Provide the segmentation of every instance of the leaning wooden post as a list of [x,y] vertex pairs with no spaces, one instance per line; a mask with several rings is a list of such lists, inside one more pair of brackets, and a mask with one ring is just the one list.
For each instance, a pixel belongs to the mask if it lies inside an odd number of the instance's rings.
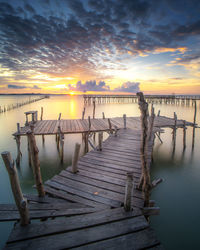
[[105,119],[105,115],[103,111],[102,114],[103,119]]
[[196,122],[196,114],[197,110],[196,99],[194,102],[194,122],[193,120],[194,125],[192,126],[195,126]]
[[72,162],[72,173],[74,173],[74,174],[78,172],[78,166],[77,168],[78,163],[77,165],[78,162],[80,150],[80,146],[82,146],[78,143],[75,144],[75,149]]
[[176,136],[177,122],[177,116],[175,111],[174,114],[174,122],[173,135],[173,139],[175,142]]
[[160,114],[160,110],[158,110],[158,113],[157,115],[159,118]]
[[6,151],[1,153],[4,163],[8,172],[9,177],[12,190],[15,201],[16,204],[19,211],[20,217],[20,222],[21,226],[24,226],[29,224],[30,223],[28,206],[27,205],[27,201],[23,196],[19,182],[19,181],[16,168],[14,162],[12,160],[10,152],[9,152]]
[[133,183],[133,173],[127,173],[127,178],[126,183],[125,192],[124,207],[125,211],[130,211],[131,209],[131,199],[132,195]]
[[150,197],[151,183],[150,175],[149,171],[149,167],[147,161],[147,157],[148,137],[148,104],[145,100],[142,92],[138,92],[140,93],[137,93],[138,98],[138,102],[141,113],[141,144],[140,148],[141,154],[141,163],[142,173],[139,185],[139,188],[143,188],[142,189],[144,193],[145,206],[148,206]]
[[82,113],[82,120],[84,120],[85,110],[85,106]]
[[40,119],[43,120],[43,107],[41,107],[41,115]]
[[99,146],[98,144],[98,150],[101,151],[102,151],[102,146],[103,136],[103,132],[99,132],[98,135],[98,142]]
[[58,121],[59,120],[61,120],[61,113],[59,113]]
[[20,132],[20,125],[21,124],[17,123],[17,135],[15,135],[15,138],[17,146],[17,154],[16,163],[18,167],[20,164],[20,162],[22,154],[20,148],[20,143],[21,145],[20,139],[21,141]]
[[61,130],[60,125],[58,128],[59,133],[60,147],[60,153],[61,163],[63,163],[64,157],[64,135]]
[[35,137],[32,131],[28,131],[27,134],[29,142],[30,149],[32,162],[33,166],[33,169],[36,185],[39,197],[43,197],[45,196],[45,192],[43,187],[41,174],[40,169],[39,152],[38,148],[37,147]]
[[126,129],[126,114],[124,114],[123,117],[124,125],[124,129]]
[[93,102],[93,120],[95,117],[95,109],[96,105],[95,104],[95,99]]

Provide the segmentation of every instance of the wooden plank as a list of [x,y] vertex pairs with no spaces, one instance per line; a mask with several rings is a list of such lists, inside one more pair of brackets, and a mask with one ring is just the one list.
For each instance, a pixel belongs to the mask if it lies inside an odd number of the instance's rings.
[[108,206],[116,207],[120,207],[122,202],[118,201],[104,197],[98,195],[98,190],[97,193],[87,192],[84,189],[83,191],[75,188],[74,187],[70,187],[63,184],[57,179],[56,181],[50,180],[52,181],[47,181],[45,184],[51,187],[53,187],[67,192],[68,193],[72,194],[88,199],[98,202],[101,204],[110,205]]
[[74,195],[69,194],[62,190],[59,190],[53,187],[47,186],[44,187],[46,192],[54,196],[64,199],[68,201],[77,202],[91,207],[95,207],[103,209],[110,207],[111,206],[101,204],[95,201],[94,201],[84,198]]
[[123,208],[117,208],[115,209],[109,209],[97,212],[92,213],[88,215],[80,215],[75,217],[71,217],[66,219],[50,221],[35,224],[31,224],[26,227],[21,227],[18,223],[14,228],[7,242],[9,243],[17,241],[25,240],[52,234],[59,233],[67,232],[76,229],[86,228],[90,226],[97,226],[102,224],[107,223],[126,218],[131,218],[143,215],[139,209],[135,209],[127,213],[125,213]]
[[124,220],[117,221],[110,223],[108,223],[94,227],[86,228],[65,233],[62,233],[54,235],[49,235],[48,237],[44,237],[34,238],[34,239],[7,244],[6,249],[41,249],[39,248],[46,249],[57,249],[79,247],[79,246],[94,242],[111,238],[130,233],[147,228],[148,224],[143,216],[139,216],[137,217],[124,219]]
[[[104,249],[123,250],[132,249],[136,250],[149,248],[147,249],[164,249],[162,248],[157,248],[156,244],[160,244],[156,237],[155,232],[151,229],[145,229],[143,230],[138,232],[134,232],[129,234],[127,234],[113,238],[97,242],[89,244],[75,248],[73,249],[80,250],[93,250],[91,249],[100,250]],[[153,248],[150,247],[154,246],[153,247]]]

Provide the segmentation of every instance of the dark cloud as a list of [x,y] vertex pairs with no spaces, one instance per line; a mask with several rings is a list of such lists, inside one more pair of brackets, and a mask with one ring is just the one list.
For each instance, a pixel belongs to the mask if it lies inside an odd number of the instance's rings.
[[[20,74],[25,71],[31,71],[61,75],[71,75],[77,78],[86,75],[90,75],[91,79],[105,79],[104,70],[116,70],[126,68],[126,64],[122,62],[122,55],[128,56],[129,52],[132,56],[136,56],[141,53],[150,52],[158,48],[168,47],[175,48],[179,45],[176,41],[182,41],[192,35],[196,36],[200,34],[199,7],[198,1],[188,1],[187,8],[185,8],[181,1],[178,0],[180,9],[170,0],[153,1],[137,0],[90,0],[86,1],[76,0],[60,0],[58,6],[55,1],[40,1],[36,4],[35,2],[19,4],[20,0],[13,5],[1,1],[0,8],[0,63],[3,68],[8,68],[16,74]],[[187,13],[190,6],[190,15]]]
[[140,91],[140,83],[138,82],[127,82],[123,83],[120,87],[114,89],[115,92],[122,92],[135,93]]
[[92,81],[87,81],[83,84],[81,81],[77,82],[76,87],[74,87],[69,84],[68,86],[69,90],[80,91],[80,92],[95,91],[109,91],[110,89],[110,87],[103,81],[99,81],[98,83],[94,80],[90,80]]
[[8,88],[11,89],[26,89],[27,87],[26,86],[16,85],[10,85],[12,84],[8,85]]

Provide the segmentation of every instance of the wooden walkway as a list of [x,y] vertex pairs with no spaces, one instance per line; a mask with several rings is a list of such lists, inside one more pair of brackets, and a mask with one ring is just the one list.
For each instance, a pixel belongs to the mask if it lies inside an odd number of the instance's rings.
[[[88,132],[89,128],[89,121],[86,119],[82,120],[82,119],[68,119],[64,120],[47,120],[37,121],[34,125],[34,135],[52,135],[58,133],[58,127],[59,125],[63,134],[82,133]],[[104,119],[98,118],[100,119],[91,119],[91,127],[90,132],[109,131],[110,129],[108,119]],[[154,127],[174,127],[174,119],[162,116],[157,117],[155,118]],[[126,117],[126,127],[128,128],[140,130],[141,123],[140,121],[140,117]],[[114,118],[110,118],[113,130],[115,125],[119,129],[124,127],[124,122],[123,117],[118,117]],[[25,135],[30,129],[30,124],[20,128],[20,132],[13,133],[15,135]],[[183,120],[177,120],[177,127],[183,127]],[[186,122],[186,126],[188,125],[192,125],[192,123]]]
[[[17,224],[14,228],[9,238],[5,249],[100,249],[159,249],[163,249],[154,232],[150,227],[144,215],[144,202],[142,192],[135,189],[133,190],[132,203],[133,210],[129,212],[125,212],[123,207],[126,177],[127,172],[133,172],[134,181],[134,185],[137,185],[141,174],[140,143],[140,132],[137,130],[125,129],[120,129],[116,137],[112,135],[103,143],[103,151],[98,151],[94,150],[81,157],[78,163],[79,172],[75,174],[71,173],[70,168],[68,168],[45,183],[45,190],[52,198],[45,197],[45,199],[39,198],[32,196],[27,196],[32,207],[32,218],[36,217],[33,210],[35,205],[35,209],[40,209],[40,211],[36,210],[36,213],[42,213],[42,206],[45,214],[49,208],[49,214],[43,217],[61,217],[54,220],[43,221],[31,224],[23,228]],[[154,138],[152,137],[148,151],[148,161],[151,162],[151,158]]]

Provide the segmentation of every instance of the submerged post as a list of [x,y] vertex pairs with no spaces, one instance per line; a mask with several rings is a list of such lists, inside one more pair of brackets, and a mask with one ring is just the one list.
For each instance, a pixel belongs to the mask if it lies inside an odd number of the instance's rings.
[[39,152],[38,148],[37,147],[35,137],[32,131],[28,131],[27,134],[28,139],[29,143],[30,150],[33,167],[33,169],[36,185],[39,197],[43,197],[45,196],[45,192],[43,186],[41,174],[40,169]]
[[72,162],[72,173],[74,173],[74,174],[78,172],[78,168],[77,165],[79,157],[80,150],[80,146],[82,146],[78,143],[76,143],[75,148],[74,154]]
[[93,102],[93,120],[95,117],[95,99]]
[[16,205],[19,211],[20,217],[20,222],[21,226],[23,226],[28,225],[30,221],[29,216],[29,212],[27,204],[27,201],[23,196],[19,182],[19,181],[16,168],[14,162],[12,160],[10,152],[9,152],[6,151],[1,153],[2,157],[8,173],[12,190]]
[[127,173],[127,177],[125,189],[125,193],[124,206],[125,211],[130,211],[131,209],[131,199],[132,195],[133,183],[133,173]]
[[124,129],[126,129],[126,114],[124,114],[123,117],[124,125]]
[[98,144],[98,150],[101,151],[102,151],[102,146],[103,136],[103,132],[99,132],[98,135],[98,142],[99,146]]

